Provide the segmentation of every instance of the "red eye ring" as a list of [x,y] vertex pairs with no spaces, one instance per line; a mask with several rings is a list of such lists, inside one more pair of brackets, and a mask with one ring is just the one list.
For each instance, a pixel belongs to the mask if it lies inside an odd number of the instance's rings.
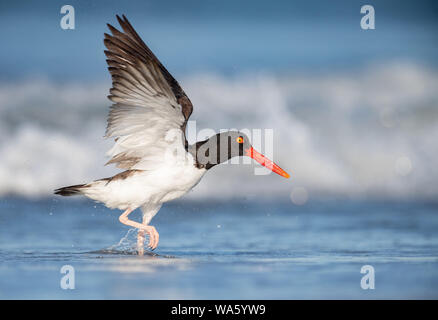
[[240,144],[244,142],[244,141],[243,137],[239,136],[240,137],[236,138],[236,142],[238,142]]

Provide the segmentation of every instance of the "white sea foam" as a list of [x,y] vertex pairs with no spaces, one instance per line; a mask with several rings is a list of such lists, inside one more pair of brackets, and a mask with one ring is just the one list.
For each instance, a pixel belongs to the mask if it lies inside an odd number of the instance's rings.
[[[236,76],[232,78],[209,74],[193,75],[180,80],[194,105],[193,120],[197,120],[197,130],[208,127],[216,130],[230,128],[274,128],[274,160],[292,175],[290,180],[275,175],[254,176],[252,166],[218,166],[207,175],[189,196],[195,198],[209,197],[282,196],[288,199],[294,187],[306,189],[309,199],[322,194],[336,194],[353,196],[434,197],[438,196],[438,171],[435,167],[438,136],[438,72],[408,63],[392,63],[352,72],[336,74],[282,76],[266,74]],[[15,83],[0,83],[0,195],[15,194],[30,196],[50,195],[53,189],[65,185],[85,182],[110,175],[118,171],[114,168],[104,167],[106,151],[112,143],[103,139],[106,114],[110,103],[106,98],[109,83],[88,84],[72,83],[61,84],[44,79],[34,79]]]

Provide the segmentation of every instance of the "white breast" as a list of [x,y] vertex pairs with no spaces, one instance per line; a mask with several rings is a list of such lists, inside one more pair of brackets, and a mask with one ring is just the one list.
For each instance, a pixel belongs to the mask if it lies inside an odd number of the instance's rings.
[[186,164],[182,165],[175,165],[171,167],[163,167],[150,174],[147,179],[148,181],[148,188],[150,195],[147,201],[151,201],[163,203],[180,197],[193,188],[200,180],[205,173],[207,169],[198,169],[192,164]]
[[110,208],[117,208],[124,211],[128,208],[135,209],[147,203],[154,203],[159,204],[173,200],[182,196],[194,187],[200,180],[205,173],[207,169],[199,169],[195,167],[192,161],[185,161],[183,162],[163,163],[163,166],[157,167],[152,170],[148,170],[140,171],[124,179],[114,180],[110,182],[102,181],[98,181],[92,184],[84,193],[87,197],[103,203]]

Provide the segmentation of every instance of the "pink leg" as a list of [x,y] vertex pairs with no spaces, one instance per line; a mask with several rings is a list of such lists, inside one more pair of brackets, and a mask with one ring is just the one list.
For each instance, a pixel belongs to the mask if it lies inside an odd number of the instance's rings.
[[[144,232],[145,232],[150,236],[149,247],[153,250],[157,247],[159,239],[159,235],[155,228],[155,227],[142,224],[129,219],[128,220],[128,216],[132,211],[131,209],[127,209],[124,213],[120,215],[119,220],[122,223],[129,226],[140,229],[139,230],[139,237],[141,232],[143,233],[142,235],[144,238]],[[138,237],[137,242],[139,244],[140,239]]]
[[141,230],[138,231],[137,242],[137,249],[139,257],[144,255],[144,246],[145,236],[145,232]]

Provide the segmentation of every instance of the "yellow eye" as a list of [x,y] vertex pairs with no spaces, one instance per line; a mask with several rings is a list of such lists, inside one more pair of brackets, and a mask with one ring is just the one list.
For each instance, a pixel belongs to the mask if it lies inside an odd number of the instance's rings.
[[240,143],[240,144],[244,142],[244,141],[243,137],[238,137],[237,139],[236,137],[236,142]]

